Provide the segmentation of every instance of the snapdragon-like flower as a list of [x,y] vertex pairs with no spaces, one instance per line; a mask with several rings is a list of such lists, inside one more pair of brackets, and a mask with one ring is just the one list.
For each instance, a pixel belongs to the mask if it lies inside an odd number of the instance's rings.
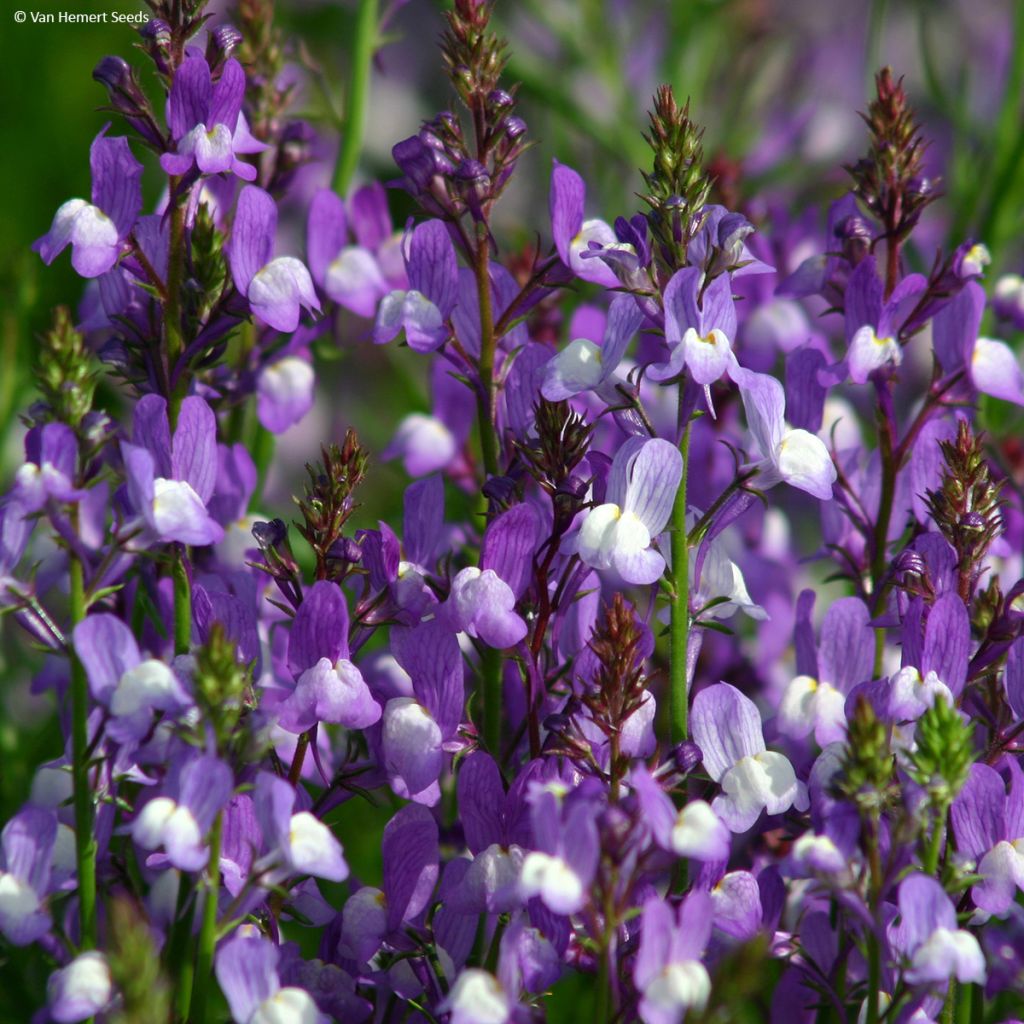
[[577,532],[567,538],[565,550],[578,554],[583,563],[597,570],[613,570],[629,584],[650,584],[660,578],[665,569],[665,557],[650,547],[667,525],[682,474],[682,458],[677,448],[665,440],[657,438],[646,440],[636,438],[626,441],[616,454],[611,467],[604,502],[586,512]]
[[66,424],[54,422],[30,430],[25,439],[26,462],[17,472],[11,500],[27,513],[38,512],[50,498],[59,502],[75,502],[84,497],[86,492],[74,487],[78,456],[78,444],[74,433]]
[[[1024,406],[1024,372],[1013,350],[1003,341],[979,335],[986,304],[985,292],[978,283],[971,281],[935,315],[932,325],[932,335],[935,354],[947,375],[966,370],[973,387],[982,393]],[[999,312],[998,293],[994,306]]]
[[618,295],[611,301],[603,341],[600,347],[585,338],[575,339],[548,362],[543,371],[541,394],[550,401],[560,401],[587,391],[594,391],[611,404],[621,397],[615,393],[612,378],[622,359],[629,343],[643,321],[643,315],[631,295]]
[[217,83],[213,82],[209,65],[204,55],[194,52],[187,55],[174,76],[167,105],[167,121],[176,145],[176,152],[163,154],[160,164],[169,175],[184,175],[195,165],[202,174],[233,173],[245,181],[255,181],[258,169],[239,159],[239,155],[261,153],[269,147],[252,136],[241,110],[246,86],[245,72],[237,60],[231,57],[223,65]]
[[217,461],[216,448],[216,418],[207,403],[198,396],[189,396],[182,403],[173,439],[170,435],[166,400],[159,395],[146,395],[137,403],[133,416],[133,443],[122,443],[122,451],[129,493],[136,511],[141,517],[153,542],[173,542],[199,546],[217,543],[223,538],[223,529],[209,514],[206,506],[214,492]]
[[94,278],[104,274],[114,266],[142,208],[141,177],[144,168],[133,156],[125,137],[107,138],[105,128],[94,141],[90,151],[92,178],[91,203],[79,198],[68,200],[56,212],[49,232],[32,245],[48,266],[70,243],[72,247],[72,266],[83,278]]
[[0,837],[0,933],[14,946],[26,946],[45,935],[51,927],[51,916],[43,904],[51,883],[51,864],[57,838],[57,818],[52,812],[29,806],[23,809],[6,824]]
[[253,800],[260,831],[268,849],[261,866],[277,868],[275,880],[281,880],[288,875],[310,875],[336,882],[344,881],[350,873],[341,846],[327,826],[307,810],[295,812],[296,791],[288,782],[267,772],[261,772],[257,778]]
[[539,526],[535,510],[529,504],[519,504],[495,519],[487,529],[482,546],[480,567],[468,567],[460,571],[453,580],[449,599],[445,607],[448,618],[454,629],[478,637],[492,647],[505,648],[512,647],[527,635],[527,624],[515,610],[516,602],[526,588],[529,576],[523,569],[529,562],[538,541]]
[[47,999],[50,1016],[59,1024],[72,1024],[89,1019],[101,1011],[110,1003],[114,991],[109,966],[104,954],[94,951],[87,951],[77,956],[66,966],[54,972],[47,981]]
[[171,668],[158,659],[142,657],[134,636],[127,626],[112,614],[100,613],[89,616],[75,627],[73,638],[76,653],[85,669],[93,697],[110,712],[112,720],[107,726],[107,733],[119,743],[139,742],[152,728],[155,712],[175,717],[192,705],[192,700]]
[[909,959],[910,965],[905,974],[907,981],[914,985],[943,985],[952,978],[964,983],[984,984],[986,977],[985,960],[977,940],[970,932],[958,928],[955,907],[939,882],[918,872],[904,879],[899,888],[898,899],[901,921],[892,931],[892,943]]
[[583,280],[611,289],[618,285],[617,277],[602,259],[582,259],[581,254],[589,249],[592,242],[602,248],[616,248],[619,244],[613,229],[601,219],[584,219],[586,188],[582,177],[570,167],[555,161],[552,172],[549,205],[553,240],[562,262]]
[[487,971],[477,968],[467,968],[461,972],[443,1004],[443,1008],[449,1010],[451,1024],[504,1024],[511,1019],[513,1004],[509,994],[496,977]]
[[287,256],[273,258],[277,220],[277,208],[271,196],[257,186],[249,185],[243,188],[238,200],[227,250],[228,260],[236,288],[247,299],[254,315],[275,330],[288,334],[298,327],[301,308],[319,314],[320,305],[308,270],[300,260]]
[[308,590],[292,624],[288,647],[288,665],[296,681],[294,691],[277,707],[281,725],[290,732],[302,733],[320,721],[357,729],[366,728],[381,719],[381,707],[373,698],[360,671],[349,658],[348,634],[349,620],[346,599],[337,584],[321,579]]
[[761,456],[757,481],[759,487],[768,488],[782,480],[824,501],[830,499],[837,474],[828,450],[820,439],[806,430],[791,428],[785,422],[786,399],[782,384],[772,376],[737,368],[732,373],[739,387],[750,430]]
[[712,801],[712,808],[733,832],[745,832],[753,826],[762,812],[780,814],[792,807],[803,811],[808,805],[806,788],[797,778],[791,763],[783,754],[767,750],[762,733],[761,717],[752,701],[729,684],[721,683],[701,691],[694,700],[691,717],[693,737],[702,752],[704,765],[713,781],[720,783],[723,792]]
[[737,321],[729,274],[722,274],[707,283],[703,271],[698,267],[687,267],[674,274],[664,291],[665,325],[665,338],[671,352],[668,362],[652,366],[647,373],[653,380],[664,381],[676,377],[686,368],[695,382],[707,389],[736,363],[731,346],[736,335]]
[[869,255],[861,261],[850,276],[845,295],[845,324],[848,349],[847,360],[850,379],[856,383],[864,383],[873,372],[889,364],[899,365],[902,360],[902,350],[897,336],[899,326],[897,316],[901,306],[925,290],[928,281],[920,274],[911,274],[902,279],[887,300],[883,298],[883,286],[878,276],[875,258]]
[[280,950],[270,940],[262,937],[253,925],[243,925],[233,936],[218,947],[214,963],[214,968],[218,983],[227,999],[234,1024],[328,1024],[329,1018],[319,1010],[312,996],[304,989],[288,986],[282,987],[279,974]]
[[662,898],[652,897],[644,904],[641,922],[641,941],[633,971],[634,982],[642,995],[638,1013],[645,1024],[678,1024],[691,1008],[700,1011],[706,1005],[711,989],[710,977],[701,960],[710,937],[714,916],[712,902],[706,893],[694,890],[679,907],[678,916]]
[[966,782],[951,808],[951,819],[958,851],[975,862],[975,872],[983,879],[970,890],[976,907],[988,913],[999,916],[1006,914],[1013,903],[1019,890],[1024,890],[1024,773],[1015,759],[1009,757],[1005,762],[1012,778],[1008,795],[1003,779],[995,769],[982,763],[972,765]]
[[212,755],[200,755],[173,767],[160,795],[151,797],[137,812],[131,827],[132,838],[144,850],[155,850],[162,846],[166,851],[165,856],[155,855],[148,858],[151,863],[169,863],[182,871],[197,871],[206,865],[210,854],[205,840],[217,814],[228,801],[233,787],[232,773],[224,763]]
[[454,247],[445,225],[439,220],[429,220],[416,226],[407,240],[406,267],[409,290],[395,290],[386,295],[380,303],[373,334],[375,344],[384,344],[392,340],[403,330],[409,346],[419,353],[432,352],[442,345],[448,336],[448,323],[456,306],[458,295],[458,268]]
[[564,800],[558,793],[539,784],[533,796],[532,819],[536,849],[527,854],[522,864],[519,885],[520,895],[526,900],[538,895],[547,908],[555,914],[570,915],[579,912],[588,900],[588,889],[595,873],[600,854],[594,802],[584,794],[575,794]]
[[797,674],[788,684],[780,702],[777,721],[781,733],[798,739],[813,733],[817,744],[822,747],[845,738],[847,726],[845,710],[846,698],[853,686],[872,678],[874,637],[867,607],[859,598],[841,598],[831,605],[823,620],[817,652],[809,617],[814,592],[806,591],[800,597],[803,608],[798,604]]
[[727,861],[731,845],[731,836],[726,826],[707,802],[699,799],[687,801],[678,811],[668,796],[642,763],[635,766],[630,775],[630,781],[637,795],[645,821],[649,826],[655,841],[660,847],[681,857],[689,857],[699,861],[722,862]]
[[[358,190],[351,198],[348,213],[342,199],[330,189],[319,190],[312,200],[308,217],[307,244],[310,271],[318,287],[332,300],[361,317],[373,318],[378,303],[392,288],[404,285],[405,272],[400,250],[400,237],[393,232],[383,187],[377,182]],[[350,244],[349,228],[355,233],[356,244]]]

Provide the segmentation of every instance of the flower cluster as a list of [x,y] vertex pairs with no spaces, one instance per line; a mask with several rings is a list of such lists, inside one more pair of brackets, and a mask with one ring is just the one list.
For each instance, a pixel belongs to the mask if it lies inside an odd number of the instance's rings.
[[[107,126],[91,145],[92,196],[64,201],[35,250],[49,264],[70,246],[72,266],[88,283],[78,317],[59,309],[44,342],[22,464],[0,505],[1,606],[46,653],[35,687],[53,692],[66,738],[1,833],[0,933],[9,947],[32,946],[49,971],[44,1019],[302,1024],[419,1021],[483,1024],[542,1021],[575,974],[594,995],[587,1020],[654,1023],[748,1019],[891,1022],[1003,1019],[1024,987],[1024,579],[1024,509],[975,413],[980,394],[1024,406],[1024,377],[1008,344],[983,336],[985,247],[968,240],[918,273],[907,249],[937,190],[923,175],[924,142],[900,80],[882,70],[867,117],[868,144],[820,237],[803,217],[719,204],[692,112],[665,86],[654,97],[639,213],[594,210],[582,174],[556,160],[535,248],[509,251],[492,215],[529,147],[488,1],[454,0],[441,50],[457,103],[393,149],[413,219],[396,232],[384,187],[293,189],[309,128],[291,120],[279,47],[256,2],[241,5],[238,28],[209,19],[200,0],[160,2],[140,36],[164,105],[158,111],[126,61],[107,57],[95,71],[128,135]],[[423,366],[433,407],[402,418],[385,453],[408,471],[400,524],[365,520],[359,505],[375,467],[356,431],[322,443],[289,522],[262,514],[272,438],[305,418],[316,398],[317,346],[342,341]],[[281,201],[308,207],[304,255],[277,237]],[[1020,313],[1019,278],[994,289],[997,315]],[[155,203],[144,199],[142,151],[164,184]]]

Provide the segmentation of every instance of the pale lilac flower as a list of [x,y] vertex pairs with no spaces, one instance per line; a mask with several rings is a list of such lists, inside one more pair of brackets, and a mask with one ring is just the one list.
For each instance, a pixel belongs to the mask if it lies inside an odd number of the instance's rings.
[[99,1013],[110,1003],[114,991],[108,963],[104,954],[94,951],[87,951],[77,956],[66,966],[54,972],[47,981],[47,999],[50,1016],[59,1024],[71,1024],[88,1019]]
[[677,915],[663,899],[651,896],[643,906],[640,946],[633,971],[634,982],[642,995],[638,1013],[645,1024],[679,1024],[690,1009],[703,1010],[711,991],[710,977],[701,960],[710,937],[713,919],[713,905],[706,893],[695,891],[690,894],[680,907]]
[[753,826],[762,812],[780,814],[792,807],[802,811],[808,807],[806,788],[797,778],[791,763],[783,754],[767,750],[764,742],[760,715],[752,702],[731,685],[722,683],[700,691],[692,704],[692,736],[702,751],[704,765],[713,781],[720,783],[723,792],[712,801],[712,808],[733,832],[745,832]]
[[[165,849],[167,862],[183,871],[197,871],[205,866],[209,858],[206,838],[217,814],[230,799],[233,783],[231,771],[223,762],[211,755],[198,755],[182,765],[174,765],[160,795],[152,797],[141,806],[132,822],[131,833],[136,843],[144,850]],[[165,858],[152,856],[150,860],[157,864]]]
[[112,720],[106,728],[111,737],[122,744],[141,741],[153,726],[154,714],[162,713],[173,719],[192,706],[192,700],[171,668],[158,659],[143,658],[132,631],[119,619],[107,612],[89,616],[75,627],[73,637],[75,650],[86,672],[92,697],[109,710]]
[[650,584],[660,578],[665,569],[665,558],[651,547],[667,524],[682,475],[682,458],[677,448],[665,440],[655,438],[647,440],[636,438],[626,441],[616,454],[609,476],[604,503],[586,511],[578,531],[568,538],[564,549],[577,554],[583,563],[601,571],[613,569],[627,583]]
[[784,481],[824,501],[832,498],[832,485],[838,477],[827,448],[819,438],[806,430],[790,428],[785,421],[785,394],[781,382],[770,376],[736,368],[732,372],[740,391],[750,430],[761,456],[757,481],[758,487],[767,488]]
[[898,899],[901,921],[891,932],[893,944],[911,961],[905,976],[912,985],[943,985],[953,978],[963,983],[985,984],[986,976],[985,960],[977,940],[971,933],[958,928],[955,907],[939,882],[918,872],[905,878],[900,885]]
[[308,270],[301,261],[293,257],[273,257],[277,219],[276,205],[269,194],[255,185],[247,185],[239,196],[227,250],[228,260],[236,288],[248,301],[254,315],[275,330],[291,334],[298,326],[302,308],[319,314],[320,305]]
[[262,937],[253,925],[245,925],[218,947],[214,961],[214,968],[218,982],[227,1000],[234,1024],[328,1024],[329,1018],[318,1010],[316,1002],[306,990],[294,987],[282,987],[278,970],[280,951],[270,940]]

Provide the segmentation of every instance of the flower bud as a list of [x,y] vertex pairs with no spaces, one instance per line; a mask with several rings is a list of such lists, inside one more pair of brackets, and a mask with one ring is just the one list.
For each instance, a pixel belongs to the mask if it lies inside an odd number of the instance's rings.
[[211,31],[208,38],[205,56],[212,70],[216,70],[221,64],[230,58],[243,41],[243,37],[240,31],[230,24],[223,24]]

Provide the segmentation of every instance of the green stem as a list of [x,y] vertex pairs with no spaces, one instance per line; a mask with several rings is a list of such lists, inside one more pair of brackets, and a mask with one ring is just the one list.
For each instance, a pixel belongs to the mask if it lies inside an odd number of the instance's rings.
[[929,875],[935,876],[937,872],[942,841],[946,811],[945,807],[939,807],[937,811],[922,867],[924,872]]
[[353,37],[348,86],[345,101],[345,113],[341,131],[341,142],[333,177],[333,188],[338,195],[344,197],[350,188],[359,160],[365,127],[373,57],[377,45],[378,0],[360,0]]
[[[72,746],[73,800],[74,804],[76,860],[81,934],[80,941],[82,949],[93,949],[96,944],[96,844],[93,832],[93,806],[88,775],[88,689],[85,671],[77,656],[72,652],[71,661]],[[73,627],[85,619],[86,608],[83,565],[75,553],[70,554],[70,613]]]
[[175,916],[167,946],[165,959],[168,967],[168,976],[175,980],[175,994],[174,1007],[177,1020],[187,1021],[190,1009],[194,976],[194,960],[188,953],[190,944],[196,903],[192,896],[189,878],[185,873],[179,873],[179,888]]
[[497,394],[494,370],[497,339],[494,329],[493,312],[489,266],[489,240],[486,224],[478,223],[476,235],[476,255],[474,267],[480,316],[480,353],[478,366],[481,386],[478,395],[478,415],[483,462],[487,477],[498,474],[499,448],[495,425]]
[[218,813],[211,831],[209,846],[209,858],[206,875],[207,887],[196,957],[196,972],[192,1004],[193,1010],[191,1018],[192,1024],[206,1024],[207,996],[210,988],[217,929],[218,895],[220,883],[220,857],[222,826],[222,815]]
[[969,1018],[970,1024],[984,1024],[985,1013],[984,992],[984,987],[979,984],[975,983],[970,986],[970,995]]
[[672,510],[671,527],[671,548],[673,580],[674,584],[670,612],[670,697],[671,739],[674,744],[688,739],[687,653],[689,633],[689,540],[686,527],[688,460],[691,425],[688,421],[684,430],[680,447],[683,459],[683,472]]
[[946,998],[940,1014],[940,1024],[955,1024],[956,1018],[957,986],[957,981],[951,977]]
[[176,655],[188,654],[191,646],[191,586],[185,561],[185,555],[183,547],[175,554],[172,569],[174,588],[174,643]]
[[184,337],[182,327],[182,294],[184,286],[186,257],[185,246],[186,211],[184,203],[174,198],[179,179],[172,177],[169,184],[172,207],[170,217],[169,263],[166,284],[167,296],[164,308],[164,325],[167,367],[169,414],[172,430],[176,424],[178,414],[189,376],[181,372],[176,384],[172,384],[175,368],[185,349]]
[[501,761],[501,730],[503,709],[502,678],[502,659],[500,651],[485,646],[481,656],[481,669],[483,677],[483,723],[484,739],[486,747],[497,761]]

